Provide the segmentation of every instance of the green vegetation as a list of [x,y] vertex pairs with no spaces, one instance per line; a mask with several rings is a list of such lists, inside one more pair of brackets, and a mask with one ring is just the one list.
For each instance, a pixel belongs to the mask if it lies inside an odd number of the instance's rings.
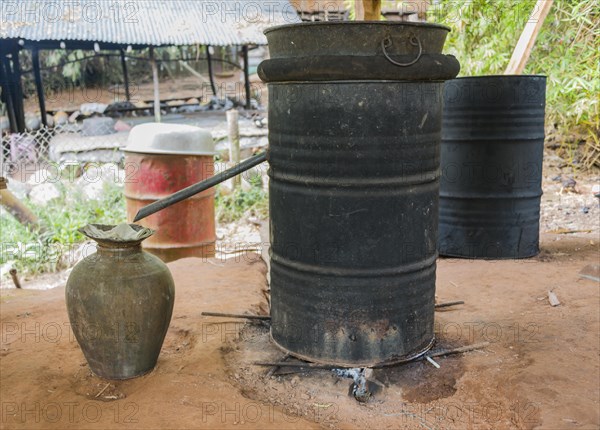
[[[526,74],[543,74],[548,76],[547,99],[547,121],[549,140],[574,167],[592,168],[600,165],[600,104],[598,96],[600,92],[600,10],[596,1],[556,0],[543,26],[525,70]],[[0,229],[3,245],[0,251],[0,266],[10,261],[20,272],[29,275],[58,270],[65,266],[61,257],[85,239],[76,229],[88,223],[116,224],[125,220],[125,204],[121,186],[107,182],[102,197],[98,200],[90,200],[76,186],[58,184],[62,196],[42,208],[26,202],[38,216],[43,233],[29,230],[10,216],[0,216]],[[514,48],[535,4],[535,0],[474,0],[467,2],[442,0],[429,8],[429,21],[446,24],[452,28],[444,51],[455,55],[462,64],[461,76],[503,74]],[[261,188],[260,177],[248,180],[253,186],[247,191],[239,189],[227,195],[217,188],[216,213],[218,222],[232,222],[248,214],[262,218],[268,215],[268,194]],[[87,84],[85,69],[80,69],[76,62],[70,68],[65,65],[62,77]],[[81,53],[71,52],[47,59],[48,63],[56,65],[81,57]]]
[[[548,141],[574,167],[589,169],[595,166],[600,167],[600,103],[598,95],[600,91],[600,9],[596,0],[556,0],[542,27],[525,70],[524,74],[542,74],[548,77],[547,85],[546,118]],[[461,64],[460,76],[495,75],[504,73],[521,33],[533,10],[537,0],[472,0],[465,2],[450,0],[441,0],[429,6],[428,21],[447,25],[452,29],[445,46],[444,51],[457,57]],[[413,1],[382,0],[383,8],[412,11],[424,4]],[[353,20],[355,1],[348,0],[343,3],[350,9],[350,15]]]
[[241,189],[237,189],[230,194],[222,194],[220,190],[217,190],[216,199],[216,217],[218,222],[225,223],[232,222],[237,220],[248,214],[263,219],[268,217],[268,193],[258,186],[253,186],[248,192]]
[[98,200],[89,199],[82,191],[71,184],[66,185],[59,183],[54,184],[61,190],[61,197],[51,201],[44,207],[36,205],[28,200],[24,201],[38,217],[40,224],[40,231],[33,231],[22,225],[10,215],[0,216],[0,228],[3,246],[0,252],[0,266],[12,260],[12,265],[20,272],[26,275],[34,275],[45,272],[53,272],[64,268],[64,259],[66,253],[75,249],[86,238],[76,230],[89,223],[116,224],[124,221],[126,217],[125,210],[125,203],[122,188],[116,184],[106,182],[102,195]]
[[[596,1],[561,0],[555,2],[541,30],[524,73],[547,75],[547,122],[549,139],[559,147],[561,153],[572,165],[590,168],[595,164],[600,167],[600,143],[597,138],[600,131],[600,108],[599,104],[600,82],[599,70],[600,58],[600,10]],[[443,0],[429,10],[429,21],[445,24],[452,28],[445,47],[445,52],[455,55],[461,63],[461,76],[503,74],[522,31],[536,2],[535,0],[476,0],[465,2]]]
[[249,190],[237,189],[232,192],[226,193],[224,188],[219,185],[216,189],[215,209],[217,221],[221,223],[228,223],[238,220],[247,215],[255,216],[261,219],[268,219],[268,192],[264,191],[262,187],[262,176],[255,170],[251,170],[242,174],[243,179],[252,187]]
[[[90,199],[75,184],[63,184],[58,181],[55,185],[61,190],[61,196],[51,201],[45,206],[38,206],[28,200],[24,201],[39,218],[41,231],[32,231],[7,214],[0,216],[0,229],[2,240],[2,247],[0,251],[0,266],[10,262],[22,275],[33,276],[43,273],[56,271],[66,268],[68,261],[67,253],[73,251],[86,239],[77,229],[89,223],[110,224],[118,224],[126,219],[125,200],[122,187],[112,182],[105,183],[101,197],[97,200]],[[235,221],[246,215],[253,215],[265,219],[268,215],[268,193],[261,188],[260,176],[249,178],[253,188],[247,191],[239,189],[225,196],[217,187],[216,204],[217,221],[225,223]]]

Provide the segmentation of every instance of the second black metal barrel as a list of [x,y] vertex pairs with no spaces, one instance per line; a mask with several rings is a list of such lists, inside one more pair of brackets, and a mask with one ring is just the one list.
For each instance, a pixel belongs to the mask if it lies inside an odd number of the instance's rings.
[[[456,59],[439,54],[448,30],[444,26],[379,23],[320,23],[278,27],[267,31],[272,59],[262,63],[258,74],[269,83],[269,133],[271,252],[271,335],[277,346],[299,358],[337,365],[370,366],[400,362],[424,353],[433,341],[440,145],[443,81],[459,73]],[[329,41],[345,41],[340,49],[327,51]]]
[[440,195],[440,227],[439,250],[441,255],[474,258],[522,258],[534,256],[539,252],[539,227],[544,131],[545,97],[546,80],[544,76],[524,76],[488,76],[461,78],[449,81],[445,85],[441,162],[442,172]]

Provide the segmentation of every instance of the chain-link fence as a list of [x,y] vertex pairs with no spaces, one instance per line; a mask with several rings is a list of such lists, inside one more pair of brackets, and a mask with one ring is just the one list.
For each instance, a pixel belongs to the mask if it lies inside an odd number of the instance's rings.
[[[42,127],[22,133],[4,134],[1,139],[0,164],[0,176],[13,181],[27,182],[38,170],[64,168],[68,165],[84,166],[88,163],[101,163],[122,164],[124,160],[124,154],[122,150],[127,144],[131,128],[138,124],[154,120],[152,116],[119,119],[103,116],[85,118],[83,121],[55,124],[51,127]],[[200,112],[190,115],[177,114],[167,118],[168,122],[197,126],[208,130],[212,134],[219,156],[216,160],[227,161],[229,152],[228,128],[224,109],[216,109],[209,112]],[[248,157],[257,150],[268,145],[266,121],[261,113],[253,112],[244,112],[239,121],[241,150],[241,156]]]
[[6,134],[2,137],[1,166],[1,176],[21,181],[28,179],[16,176],[17,172],[23,173],[22,166],[33,166],[28,170],[35,171],[35,166],[51,163],[60,163],[77,161],[82,162],[120,162],[122,158],[122,153],[119,149],[126,145],[129,132],[125,129],[120,131],[115,128],[115,124],[111,118],[96,118],[90,123],[63,124],[52,127],[42,127],[38,129],[21,133]]

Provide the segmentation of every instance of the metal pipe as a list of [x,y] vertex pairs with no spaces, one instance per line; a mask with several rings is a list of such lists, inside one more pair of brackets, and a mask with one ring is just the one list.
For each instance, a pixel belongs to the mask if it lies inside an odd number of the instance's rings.
[[16,269],[15,268],[11,268],[9,271],[9,273],[12,278],[14,284],[17,289],[21,289],[22,287],[18,277],[18,273]]
[[210,47],[208,44],[205,49],[206,51],[206,57],[208,65],[208,71],[210,84],[213,95],[217,96],[217,92],[216,87],[214,80],[214,75],[212,65],[212,55],[210,52]]
[[251,91],[249,74],[249,70],[248,45],[244,45],[242,48],[244,64],[244,70],[243,68],[244,74],[245,90],[246,100],[245,109],[251,109]]
[[284,362],[254,362],[253,365],[265,367],[275,367],[273,366],[282,367],[304,368],[309,369],[319,369],[328,370],[333,369],[350,368],[347,366],[341,366],[313,363],[303,362],[305,363],[291,362],[288,363]]
[[210,312],[202,312],[201,314],[202,316],[221,317],[229,318],[244,319],[257,320],[270,321],[271,317],[268,315],[254,315],[232,314],[228,313]]
[[163,209],[201,192],[243,172],[267,160],[267,153],[263,152],[248,159],[231,168],[224,171],[212,177],[183,189],[169,196],[148,205],[140,209],[137,213],[133,221],[136,222]]
[[126,60],[125,52],[123,48],[121,48],[120,51],[121,64],[124,82],[124,87],[126,100],[129,102],[131,98],[129,84],[129,80],[127,67]]
[[449,307],[457,305],[463,304],[466,302],[462,301],[450,301],[452,302],[448,302],[435,304],[435,309],[440,308]]
[[39,50],[37,47],[32,49],[32,59],[34,74],[36,90],[37,90],[38,99],[42,124],[47,128],[48,127],[46,113],[45,100],[43,87],[43,83],[40,70]]
[[490,343],[486,341],[487,342],[483,342],[450,349],[432,350],[425,355],[425,357],[432,357],[430,358],[436,357],[455,354],[471,351],[476,349],[480,349],[490,345]]

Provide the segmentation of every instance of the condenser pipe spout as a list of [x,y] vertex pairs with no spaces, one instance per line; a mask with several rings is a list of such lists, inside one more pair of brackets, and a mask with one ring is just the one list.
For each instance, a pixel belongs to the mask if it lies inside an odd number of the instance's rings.
[[136,222],[166,208],[219,184],[252,168],[267,160],[267,151],[249,158],[233,167],[222,172],[212,177],[183,189],[171,195],[145,206],[138,211],[133,221]]

